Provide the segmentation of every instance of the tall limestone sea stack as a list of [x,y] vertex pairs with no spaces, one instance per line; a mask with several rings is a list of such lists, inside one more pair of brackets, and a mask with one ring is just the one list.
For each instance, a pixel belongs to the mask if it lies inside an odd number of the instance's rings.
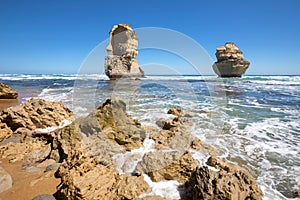
[[110,40],[107,49],[108,56],[105,59],[105,72],[107,76],[111,79],[128,78],[133,78],[144,77],[144,73],[140,67],[136,58],[138,51],[137,49],[138,45],[138,38],[136,34],[131,27],[127,24],[114,25],[110,32]]
[[216,54],[217,60],[218,61],[213,64],[213,69],[218,76],[221,77],[240,77],[245,73],[248,68],[250,64],[251,63],[243,58],[243,54],[236,45],[232,42],[228,42],[223,46],[221,46],[216,49]]

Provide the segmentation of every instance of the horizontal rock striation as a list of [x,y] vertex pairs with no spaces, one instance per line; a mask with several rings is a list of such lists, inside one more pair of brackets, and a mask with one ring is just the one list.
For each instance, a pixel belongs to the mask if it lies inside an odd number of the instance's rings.
[[235,44],[231,42],[227,42],[224,46],[221,46],[216,49],[216,52],[217,62],[214,63],[213,68],[216,74],[220,77],[240,77],[245,73],[248,68],[250,64],[251,63],[243,58],[243,54]]

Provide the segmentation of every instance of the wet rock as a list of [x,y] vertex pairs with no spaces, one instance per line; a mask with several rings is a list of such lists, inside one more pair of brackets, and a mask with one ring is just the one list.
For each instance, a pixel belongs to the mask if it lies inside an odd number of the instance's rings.
[[13,89],[9,86],[5,84],[0,82],[0,99],[17,99],[18,97],[18,93],[16,91],[12,90]]
[[131,27],[127,24],[120,24],[113,27],[110,32],[110,39],[109,44],[107,48],[108,55],[105,59],[105,72],[107,76],[111,79],[115,79],[133,77],[133,78],[144,77],[144,73],[140,67],[136,58],[138,51],[137,49],[138,45],[138,38],[136,34]]
[[54,196],[49,194],[42,194],[40,195],[39,195],[33,198],[32,200],[56,200]]
[[201,199],[235,199],[239,200],[246,199],[262,199],[263,194],[252,175],[245,169],[236,165],[229,163],[224,159],[219,159],[215,157],[210,157],[207,163],[208,165],[217,169],[218,170],[212,170],[205,166],[197,168],[193,173],[188,183],[187,181],[187,186],[191,188],[191,195],[190,199],[196,200]]
[[295,190],[293,193],[293,197],[291,198],[300,198],[300,190]]
[[240,77],[245,73],[248,68],[250,64],[251,63],[243,58],[243,54],[235,44],[231,42],[227,42],[224,46],[221,46],[217,48],[216,52],[217,62],[214,63],[213,68],[216,74],[220,77]]
[[192,173],[196,168],[200,164],[196,160],[192,158],[191,154],[187,152],[182,153],[173,151],[174,152],[163,152],[160,151],[156,152],[150,152],[146,154],[141,162],[137,165],[136,172],[137,174],[141,174],[146,173],[153,181],[158,182],[164,180],[175,180],[181,183],[186,182],[190,177]]
[[27,136],[23,133],[25,133],[30,135],[34,129],[39,128],[45,128],[55,126],[59,126],[62,121],[66,120],[73,121],[74,117],[73,113],[61,102],[50,102],[40,99],[30,99],[30,100],[18,106],[10,108],[3,110],[1,115],[0,120],[4,123],[15,133],[23,134],[23,136]]
[[191,146],[189,146],[193,149],[197,150],[201,152],[206,155],[213,155],[215,156],[219,154],[217,153],[219,153],[217,149],[216,149],[210,145],[203,142],[200,139],[196,138],[193,141],[192,139]]
[[100,164],[94,157],[90,155],[89,151],[84,148],[84,145],[71,152],[70,155],[62,164],[55,175],[63,180],[58,187],[58,192],[54,195],[59,199],[132,199],[136,198],[143,193],[149,192],[149,186],[144,180],[142,176],[138,177],[123,174],[123,175],[118,174],[117,170]]
[[182,115],[182,110],[179,108],[172,108],[168,110],[167,114],[172,114],[179,117],[180,116]]
[[12,182],[12,178],[1,166],[0,168],[0,193],[11,188],[12,186],[13,180]]
[[3,124],[0,120],[0,142],[1,142],[7,138],[9,138],[12,134],[13,133],[9,127],[7,127],[7,126],[4,122]]

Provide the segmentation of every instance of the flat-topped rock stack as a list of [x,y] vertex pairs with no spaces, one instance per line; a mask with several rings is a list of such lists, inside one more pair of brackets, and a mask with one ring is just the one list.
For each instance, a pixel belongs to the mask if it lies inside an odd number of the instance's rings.
[[133,78],[144,77],[144,73],[139,66],[139,64],[135,57],[138,55],[138,38],[136,34],[131,27],[127,24],[114,25],[110,32],[110,39],[109,44],[107,47],[107,51],[108,55],[105,59],[105,72],[107,76],[111,79],[129,78]]
[[221,46],[216,49],[216,53],[215,54],[217,58],[217,62],[214,63],[213,68],[216,74],[220,77],[240,77],[245,73],[248,68],[250,64],[250,62],[244,59],[242,51],[232,42],[228,42],[223,46]]

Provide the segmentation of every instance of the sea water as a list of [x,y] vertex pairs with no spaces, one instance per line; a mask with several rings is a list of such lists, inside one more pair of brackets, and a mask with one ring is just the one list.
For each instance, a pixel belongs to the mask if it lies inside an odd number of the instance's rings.
[[[134,118],[140,120],[143,125],[154,125],[159,118],[168,118],[167,110],[172,107],[179,107],[194,115],[191,119],[195,125],[191,127],[191,133],[205,142],[210,144],[220,150],[220,156],[251,170],[264,194],[264,199],[290,199],[293,190],[300,189],[300,76],[245,76],[241,78],[230,78],[224,79],[213,76],[149,76],[140,80],[122,81],[111,81],[104,75],[93,74],[71,75],[60,74],[54,75],[25,75],[1,74],[0,81],[8,84],[18,91],[21,99],[25,101],[32,97],[37,97],[52,101],[62,101],[78,116],[85,116],[108,98],[116,96],[124,100],[127,105],[127,112]],[[152,182],[146,175],[145,179],[152,187],[152,194],[162,195],[174,199],[179,199],[178,194],[174,189],[179,185],[176,181],[157,183]],[[148,139],[144,147],[131,153],[143,153],[151,151],[152,141]],[[192,155],[203,163],[205,158],[196,152]],[[124,161],[120,155],[115,157],[120,165]]]

